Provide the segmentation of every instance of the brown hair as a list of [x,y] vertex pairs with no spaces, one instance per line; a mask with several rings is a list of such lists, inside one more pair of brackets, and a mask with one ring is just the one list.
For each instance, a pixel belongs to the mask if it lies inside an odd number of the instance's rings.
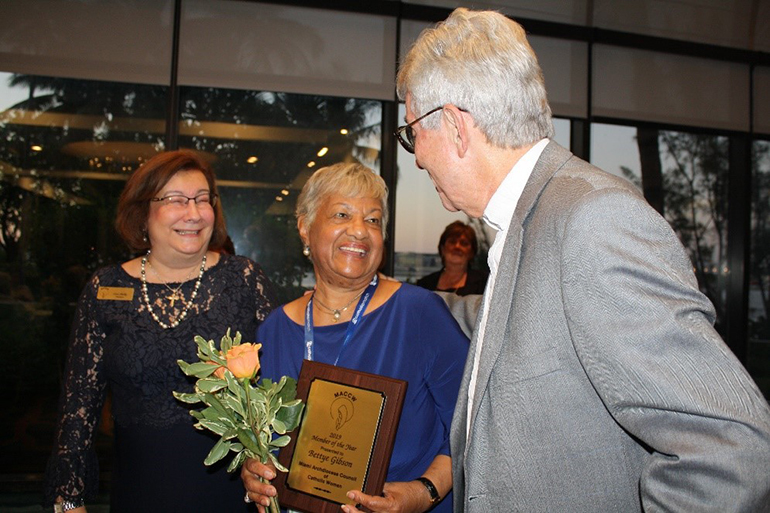
[[[177,172],[184,171],[201,171],[205,177],[211,193],[217,194],[215,174],[210,166],[197,153],[187,150],[177,150],[157,154],[142,165],[130,176],[119,198],[115,225],[118,233],[133,251],[143,251],[150,248],[150,242],[146,238],[146,227],[149,214],[150,202]],[[220,200],[214,207],[215,216],[214,227],[208,249],[220,249],[227,237],[226,226]]]
[[442,247],[450,237],[457,237],[465,235],[471,244],[472,256],[476,255],[478,248],[477,238],[475,231],[471,226],[459,221],[454,221],[447,226],[440,237],[438,245],[439,253],[443,261]]

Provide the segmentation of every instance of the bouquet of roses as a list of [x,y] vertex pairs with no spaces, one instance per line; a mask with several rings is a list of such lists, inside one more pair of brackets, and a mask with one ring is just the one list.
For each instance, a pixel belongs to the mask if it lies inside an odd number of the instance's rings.
[[[258,352],[262,344],[241,343],[241,334],[237,333],[232,339],[229,330],[222,338],[218,350],[212,340],[207,341],[199,336],[195,337],[200,361],[195,363],[177,362],[185,375],[197,377],[194,393],[173,393],[178,400],[190,404],[204,403],[205,408],[190,410],[191,415],[198,421],[193,425],[197,429],[211,431],[221,437],[203,462],[210,466],[231,452],[236,453],[226,471],[232,472],[238,469],[246,458],[258,458],[263,463],[271,462],[279,470],[286,472],[286,468],[278,462],[274,452],[288,444],[291,438],[286,434],[298,426],[304,405],[296,396],[296,380],[284,376],[277,384],[266,378],[258,382],[256,378],[260,366]],[[279,512],[279,506],[276,498],[271,498],[270,511]]]

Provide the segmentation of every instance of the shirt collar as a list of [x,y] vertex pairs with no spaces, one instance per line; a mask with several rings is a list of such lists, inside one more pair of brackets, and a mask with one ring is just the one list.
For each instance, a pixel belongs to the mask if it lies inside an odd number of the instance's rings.
[[485,223],[498,232],[507,230],[518,202],[535,165],[550,140],[546,138],[541,140],[526,152],[514,165],[491,198],[482,217]]

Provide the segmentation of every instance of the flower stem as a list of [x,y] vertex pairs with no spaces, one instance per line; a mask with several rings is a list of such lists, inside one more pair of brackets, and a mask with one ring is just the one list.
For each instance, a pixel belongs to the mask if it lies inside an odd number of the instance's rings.
[[[273,496],[275,497],[270,497],[270,503],[269,510],[267,510],[271,513],[280,513],[280,507],[277,496]],[[260,480],[265,484],[270,484],[270,481],[260,476]]]
[[277,497],[271,497],[270,500],[270,513],[280,513],[280,508]]
[[250,382],[249,378],[242,378],[242,385],[245,392],[246,400],[246,405],[247,421],[251,429],[254,430],[254,423],[252,413],[250,392],[251,390]]

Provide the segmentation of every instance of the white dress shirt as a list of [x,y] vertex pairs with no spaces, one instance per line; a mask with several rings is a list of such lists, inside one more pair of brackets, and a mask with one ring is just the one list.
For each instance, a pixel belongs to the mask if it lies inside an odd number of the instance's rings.
[[486,224],[496,231],[494,242],[488,252],[488,263],[490,271],[477,340],[476,350],[473,356],[473,368],[469,384],[467,426],[468,435],[470,434],[471,412],[476,384],[478,365],[488,317],[488,310],[507,233],[513,214],[526,184],[541,154],[550,140],[542,139],[526,152],[514,165],[493,195],[484,211],[482,218]]

